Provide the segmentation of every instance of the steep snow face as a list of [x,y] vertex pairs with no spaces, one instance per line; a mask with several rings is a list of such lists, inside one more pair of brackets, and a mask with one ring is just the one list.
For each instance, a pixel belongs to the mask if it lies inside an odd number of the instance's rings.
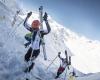
[[[21,43],[16,42],[17,40],[17,36],[15,40],[13,37],[12,39],[10,35],[12,32],[11,22],[13,17],[10,11],[9,7],[8,7],[2,3],[0,1],[0,12],[1,10],[0,15],[0,80],[16,80],[17,76],[20,76],[21,74],[22,67],[23,65],[21,64],[21,60],[23,63],[23,57],[21,53],[24,53],[24,50],[23,49],[19,44]],[[23,52],[21,52],[22,50],[23,50]]]
[[14,12],[20,9],[18,5],[16,0],[0,0],[1,3],[2,1],[3,5],[4,3],[6,7],[7,6],[10,10],[10,12]]
[[[81,72],[85,73],[89,73],[100,72],[99,65],[100,67],[100,59],[99,61],[100,56],[99,51],[100,53],[100,42],[98,41],[93,41],[88,39],[84,37],[79,36],[75,33],[66,28],[59,24],[55,21],[49,16],[49,18],[48,20],[50,24],[52,31],[51,29],[51,33],[46,36],[45,35],[46,51],[48,58],[47,62],[46,60],[45,62],[43,58],[42,47],[41,48],[41,52],[39,56],[36,61],[36,67],[35,65],[33,72],[29,75],[32,75],[29,77],[33,78],[34,72],[45,80],[48,78],[52,78],[47,80],[51,80],[55,77],[55,75],[60,63],[59,58],[56,59],[53,64],[49,67],[48,72],[46,69],[48,66],[52,61],[58,54],[58,52],[62,52],[61,56],[64,57],[65,57],[64,51],[67,50],[68,50],[68,55],[71,55],[72,57],[72,65],[73,67]],[[20,18],[18,15],[18,18],[14,27],[11,26],[14,14],[12,14],[17,12],[15,11],[20,9],[15,6],[12,7],[17,9],[15,9],[11,10],[13,12],[11,13],[10,10],[10,9],[8,5],[3,5],[1,2],[0,4],[0,11],[2,11],[0,14],[1,18],[2,16],[6,16],[4,18],[0,19],[0,33],[3,33],[1,34],[0,35],[0,73],[0,80],[15,80],[21,76],[21,77],[25,75],[23,73],[22,71],[25,65],[24,64],[24,56],[27,50],[28,49],[25,49],[23,44],[25,43],[24,35],[29,32],[24,28],[22,24],[20,25],[18,24],[23,23],[22,17],[24,19],[26,15],[20,15]],[[37,13],[33,13],[33,16],[28,20],[29,26],[34,19],[39,19],[39,17]],[[85,78],[88,80],[98,80],[100,79],[98,76],[99,73],[92,77],[94,77],[94,79],[91,79],[91,76],[87,78],[86,77],[81,78],[78,79],[80,80],[85,80]],[[44,25],[44,29],[46,29],[45,24]],[[12,4],[16,4],[12,1]],[[62,75],[64,76],[65,74],[63,73]],[[9,4],[10,6],[10,3]],[[72,56],[73,55],[75,56]],[[47,76],[44,76],[45,75]],[[97,76],[97,79],[96,78]]]
[[100,80],[100,73],[95,73],[97,74],[93,74],[86,76],[82,77],[78,77],[77,80]]

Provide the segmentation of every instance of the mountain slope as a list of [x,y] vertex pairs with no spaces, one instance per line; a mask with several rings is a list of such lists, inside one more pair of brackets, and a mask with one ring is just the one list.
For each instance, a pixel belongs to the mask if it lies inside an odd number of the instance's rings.
[[[73,67],[81,72],[87,73],[100,72],[99,66],[100,66],[99,62],[100,54],[99,55],[100,49],[100,42],[98,41],[93,41],[88,39],[84,37],[79,36],[75,33],[66,28],[61,25],[60,25],[49,16],[49,22],[52,30],[51,33],[46,36],[45,35],[46,49],[48,60],[44,62],[42,50],[41,48],[41,52],[39,56],[35,62],[36,62],[36,65],[30,75],[29,73],[30,78],[33,78],[33,74],[34,75],[40,76],[43,80],[53,80],[53,77],[55,77],[57,69],[58,69],[60,61],[58,57],[54,62],[49,68],[48,70],[46,69],[48,66],[57,55],[60,50],[63,53],[60,55],[64,57],[64,52],[67,48],[69,56],[70,55],[75,55],[73,56],[72,57],[72,65]],[[10,11],[10,7],[7,5],[2,5],[4,4],[0,5],[0,10],[2,10],[2,13],[0,13],[0,16],[5,16],[5,18],[4,20],[0,20],[0,33],[3,33],[1,34],[0,35],[0,73],[0,80],[15,80],[19,78],[25,78],[22,76],[25,76],[23,72],[22,71],[25,66],[24,58],[25,52],[26,54],[27,49],[25,49],[23,44],[25,43],[24,35],[29,32],[24,28],[22,24],[20,26],[16,26],[23,20],[19,17],[17,18],[19,18],[16,22],[15,26],[13,28],[11,25],[13,18],[12,13],[15,13],[19,8],[11,10],[12,12],[11,14]],[[77,78],[79,80],[99,80],[100,78],[98,75],[100,74],[98,73],[96,74],[90,75]],[[31,24],[31,20],[33,19],[37,19],[38,18],[38,14],[37,13],[33,13],[34,16],[29,20],[29,24]],[[63,78],[65,74],[63,73],[61,77]],[[8,17],[8,13],[9,15],[11,17]],[[23,16],[25,15],[21,15],[19,16]],[[15,7],[13,8],[16,8],[16,4]],[[13,2],[12,3],[13,5]],[[10,6],[10,3],[9,4]],[[39,66],[40,65],[42,66]]]

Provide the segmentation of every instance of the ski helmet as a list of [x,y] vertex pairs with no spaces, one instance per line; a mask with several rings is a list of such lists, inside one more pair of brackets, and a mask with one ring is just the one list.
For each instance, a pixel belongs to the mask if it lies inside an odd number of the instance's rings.
[[34,20],[31,25],[32,28],[34,29],[38,29],[40,24],[39,20]]

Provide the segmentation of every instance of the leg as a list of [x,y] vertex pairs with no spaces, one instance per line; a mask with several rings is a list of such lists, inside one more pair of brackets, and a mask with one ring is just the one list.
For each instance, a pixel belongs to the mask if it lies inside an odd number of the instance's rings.
[[[40,50],[34,50],[32,54],[32,58],[34,59],[31,60],[35,60],[39,54],[40,52]],[[35,63],[31,62],[33,63],[29,66],[29,73],[33,68]]]
[[31,68],[32,70],[35,64],[33,61],[32,63],[29,67],[28,72],[32,71],[31,70]]
[[62,74],[65,69],[66,68],[64,68],[60,66],[57,72],[57,76],[54,78],[57,79],[60,75],[61,74]]
[[23,72],[30,72],[33,68],[35,63],[33,62],[31,61],[34,60],[35,60],[39,54],[40,52],[40,50],[34,50],[32,54],[32,59],[30,61],[32,62],[31,65]]
[[39,48],[38,50],[34,50],[32,56],[33,59],[31,60],[35,60],[38,56],[40,52]]
[[57,75],[55,78],[56,80],[62,72],[61,71],[60,73],[58,68]]
[[25,60],[27,63],[30,59],[32,51],[32,48],[30,47],[25,55],[24,60],[25,58]]
[[57,79],[61,73],[59,72],[57,72],[57,76],[54,78]]

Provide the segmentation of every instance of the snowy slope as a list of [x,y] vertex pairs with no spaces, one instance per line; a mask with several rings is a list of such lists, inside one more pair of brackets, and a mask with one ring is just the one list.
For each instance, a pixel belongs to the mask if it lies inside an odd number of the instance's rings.
[[[49,68],[48,70],[46,69],[48,66],[57,55],[60,50],[63,53],[61,54],[64,58],[64,50],[67,49],[69,55],[74,55],[72,58],[72,65],[73,67],[81,72],[85,73],[89,73],[100,72],[99,65],[100,67],[100,59],[99,61],[100,56],[99,51],[100,53],[100,42],[98,41],[93,41],[88,39],[84,37],[79,36],[75,33],[66,28],[61,25],[60,25],[49,16],[49,22],[51,26],[52,30],[50,34],[47,35],[49,36],[45,36],[46,48],[48,59],[47,61],[44,61],[43,57],[42,48],[40,54],[36,61],[36,65],[31,73],[30,75],[29,73],[30,78],[31,78],[35,80],[36,79],[32,76],[36,75],[40,76],[43,80],[53,80],[53,77],[55,77],[57,69],[59,66],[59,61],[58,57],[55,61]],[[14,27],[12,29],[11,23],[13,19],[14,14],[11,14],[16,12],[16,10],[19,10],[19,6],[18,8],[17,5],[16,2],[12,1],[11,2],[11,6],[9,2],[6,4],[5,5],[0,2],[0,11],[3,11],[0,13],[0,17],[5,16],[5,18],[4,19],[0,19],[0,33],[3,33],[1,34],[0,35],[0,73],[0,80],[17,80],[19,78],[24,78],[25,74],[22,71],[25,66],[24,57],[25,54],[27,50],[23,45],[25,41],[24,36],[28,31],[24,28],[22,24],[20,26],[16,26],[22,21],[22,19],[18,17],[19,18],[16,23]],[[98,74],[94,74],[82,77],[78,77],[77,80],[100,80],[100,76],[99,78],[100,73],[96,73]],[[36,19],[38,18],[38,14],[37,13],[33,13],[34,16],[30,18],[29,23],[30,25],[32,19]],[[62,77],[62,79],[65,75],[63,72]],[[20,15],[21,17],[24,16],[23,18],[25,17],[24,15]],[[10,7],[12,6],[13,5],[13,7],[11,10]],[[12,4],[16,4],[16,5],[14,5]],[[80,74],[79,71],[78,73]],[[10,12],[11,11],[13,12]]]
[[81,77],[78,77],[77,80],[100,80],[100,73],[95,73],[97,74],[93,74],[88,76]]
[[19,6],[20,5],[18,5],[16,0],[0,0],[1,3],[2,1],[3,5],[4,3],[6,7],[7,6],[9,8],[10,12],[14,13],[16,11],[20,9]]

